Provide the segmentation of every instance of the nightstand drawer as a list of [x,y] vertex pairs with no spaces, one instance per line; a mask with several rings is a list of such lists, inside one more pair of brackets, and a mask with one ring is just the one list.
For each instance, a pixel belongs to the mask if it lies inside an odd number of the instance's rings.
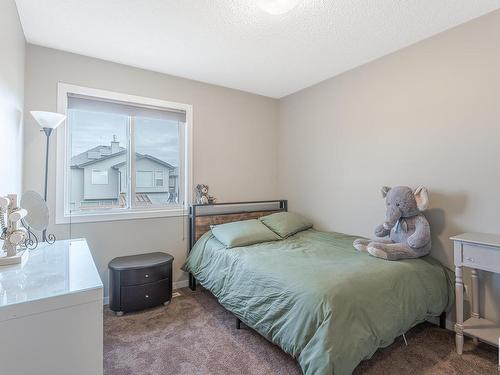
[[478,245],[463,243],[463,265],[469,267],[474,268],[481,269],[493,272],[500,272],[500,251],[496,248],[492,248],[485,246],[478,246]]
[[171,288],[171,283],[168,278],[157,282],[142,285],[123,287],[121,289],[121,295],[122,311],[134,311],[156,306],[170,300],[172,291]]
[[126,270],[121,272],[121,286],[127,286],[138,285],[146,283],[150,283],[164,279],[169,276],[169,269],[170,265],[166,265],[162,266],[158,266],[146,268]]

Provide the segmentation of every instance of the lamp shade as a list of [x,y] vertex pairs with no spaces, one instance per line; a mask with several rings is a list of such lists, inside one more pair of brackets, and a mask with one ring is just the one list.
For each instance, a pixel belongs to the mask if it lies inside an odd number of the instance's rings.
[[30,111],[31,114],[40,126],[42,128],[56,129],[66,118],[66,116],[62,114],[58,113],[42,111]]

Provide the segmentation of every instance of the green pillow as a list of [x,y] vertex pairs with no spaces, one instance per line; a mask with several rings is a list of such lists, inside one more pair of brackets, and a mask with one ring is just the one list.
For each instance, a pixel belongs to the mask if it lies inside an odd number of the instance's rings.
[[278,236],[258,220],[252,219],[253,220],[248,220],[216,225],[212,227],[212,234],[222,243],[228,248],[243,246],[264,242],[278,240],[281,238]]
[[280,212],[265,216],[259,219],[270,229],[277,234],[282,238],[286,238],[301,231],[311,228],[313,225],[308,219],[298,214],[289,212]]

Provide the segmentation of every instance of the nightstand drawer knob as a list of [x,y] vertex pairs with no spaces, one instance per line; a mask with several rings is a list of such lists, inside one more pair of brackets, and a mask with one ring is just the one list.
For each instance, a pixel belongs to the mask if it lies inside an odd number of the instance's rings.
[[149,275],[147,274],[145,274],[145,278],[149,278]]
[[465,260],[469,262],[474,262],[474,258],[470,257],[465,257]]
[[147,294],[146,293],[145,298],[149,298],[149,295]]

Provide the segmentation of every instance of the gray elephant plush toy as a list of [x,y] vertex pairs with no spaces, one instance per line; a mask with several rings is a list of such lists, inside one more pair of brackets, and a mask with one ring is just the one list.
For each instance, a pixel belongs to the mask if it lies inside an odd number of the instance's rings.
[[384,237],[389,236],[389,238],[374,240],[356,239],[353,244],[356,249],[360,251],[366,251],[376,257],[388,260],[394,260],[412,258],[417,258],[428,254],[431,249],[431,237],[429,224],[422,212],[428,207],[428,194],[426,188],[420,185],[414,192],[411,188],[404,186],[393,187],[383,187],[381,191],[386,200],[386,221],[375,228],[375,235],[378,237]]

